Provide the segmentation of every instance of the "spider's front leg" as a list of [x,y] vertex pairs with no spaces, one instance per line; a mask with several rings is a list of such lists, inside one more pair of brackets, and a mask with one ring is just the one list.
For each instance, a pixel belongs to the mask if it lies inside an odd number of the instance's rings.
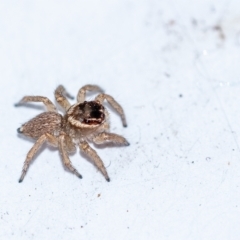
[[127,127],[126,119],[123,109],[120,104],[116,102],[116,101],[112,96],[105,94],[101,93],[103,94],[99,94],[95,99],[95,100],[101,102],[99,103],[103,104],[103,101],[106,99],[111,106],[118,112],[121,118],[123,126],[126,127]]
[[23,103],[32,102],[42,102],[46,107],[48,112],[49,111],[57,112],[57,110],[53,103],[46,97],[40,96],[26,96],[24,97],[17,103],[14,105],[17,107],[23,104]]
[[100,144],[109,143],[109,142],[111,143],[127,146],[131,145],[130,144],[125,138],[117,134],[105,132],[102,132],[98,134],[93,138],[93,142],[96,144]]
[[77,95],[77,102],[80,103],[84,102],[85,101],[86,91],[96,91],[103,92],[103,91],[99,86],[95,85],[86,85],[82,87],[79,91]]
[[79,146],[81,151],[87,155],[94,163],[96,166],[102,173],[107,181],[110,182],[110,179],[107,172],[102,160],[101,159],[98,155],[94,149],[92,149],[86,141],[82,141],[84,142],[80,142]]
[[63,107],[63,109],[67,111],[71,105],[67,99],[66,97],[71,98],[69,99],[73,99],[73,96],[70,95],[62,85],[59,85],[56,89],[54,93],[56,101],[58,102],[61,107]]

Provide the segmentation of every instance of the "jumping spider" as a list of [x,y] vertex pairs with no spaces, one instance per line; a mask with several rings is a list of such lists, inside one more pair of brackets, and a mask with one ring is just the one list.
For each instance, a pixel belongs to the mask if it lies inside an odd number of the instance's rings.
[[[65,111],[65,115],[63,116],[57,112],[57,110],[53,103],[46,97],[38,96],[26,96],[18,103],[14,106],[19,106],[24,103],[29,102],[42,102],[46,107],[48,111],[38,115],[17,129],[18,133],[37,140],[28,153],[25,161],[19,182],[22,182],[33,158],[42,145],[46,142],[54,147],[58,147],[65,167],[75,174],[80,178],[83,178],[72,165],[68,155],[68,153],[76,151],[76,145],[78,145],[81,151],[88,156],[102,173],[107,181],[110,181],[107,171],[102,161],[94,149],[89,146],[88,141],[98,144],[103,144],[108,142],[128,146],[129,144],[125,138],[119,135],[109,132],[108,112],[103,105],[104,100],[107,100],[110,105],[119,113],[124,127],[127,126],[124,112],[121,106],[109,95],[102,93],[101,88],[95,85],[84,85],[79,91],[77,97],[77,103],[73,105],[70,104],[66,97],[73,98],[65,89],[61,84],[55,91],[55,98],[58,103]],[[85,101],[86,91],[100,91],[101,93],[96,97],[94,101]]]

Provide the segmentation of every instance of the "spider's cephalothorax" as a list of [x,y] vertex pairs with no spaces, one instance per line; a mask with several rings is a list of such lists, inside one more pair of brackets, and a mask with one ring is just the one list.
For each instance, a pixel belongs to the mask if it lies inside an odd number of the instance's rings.
[[110,105],[118,112],[122,120],[123,126],[127,126],[124,112],[121,106],[109,95],[101,93],[96,97],[94,101],[85,101],[85,97],[86,91],[102,91],[97,85],[86,85],[79,90],[77,97],[77,103],[71,106],[66,97],[72,98],[70,94],[67,93],[64,87],[60,85],[55,91],[55,96],[56,100],[65,111],[65,115],[63,116],[58,113],[56,108],[48,98],[39,96],[25,96],[16,106],[20,105],[27,102],[43,102],[47,108],[47,112],[42,113],[21,126],[18,130],[19,133],[37,140],[36,142],[27,155],[19,182],[22,182],[32,159],[41,146],[46,142],[58,148],[62,157],[64,165],[68,169],[74,173],[80,178],[83,178],[72,165],[68,155],[69,152],[75,151],[77,144],[81,151],[91,158],[96,166],[103,174],[107,181],[110,181],[108,174],[102,161],[94,149],[90,147],[87,141],[91,141],[96,144],[102,144],[110,142],[120,145],[128,146],[129,144],[127,140],[121,136],[113,133],[109,133],[109,125],[107,121],[107,111],[102,104],[104,100],[107,100]]
[[103,105],[96,101],[92,101],[88,102],[86,101],[80,104],[79,103],[79,107],[81,114],[80,118],[82,118],[82,122],[86,124],[93,125],[97,124],[101,124],[104,120],[105,118],[104,109]]
[[104,122],[105,118],[105,109],[103,105],[98,101],[85,101],[82,103],[76,104],[69,108],[67,112],[67,118],[71,125],[78,127],[91,126],[94,128]]

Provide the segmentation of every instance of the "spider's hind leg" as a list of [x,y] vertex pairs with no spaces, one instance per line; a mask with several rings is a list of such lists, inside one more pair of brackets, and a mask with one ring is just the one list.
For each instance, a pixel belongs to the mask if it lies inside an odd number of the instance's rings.
[[17,107],[23,104],[23,103],[32,102],[41,102],[46,106],[47,110],[48,111],[57,112],[57,110],[53,103],[46,97],[40,96],[26,96],[24,97],[17,103],[14,105]]
[[58,143],[56,138],[52,135],[47,133],[39,137],[33,146],[29,151],[26,158],[22,171],[22,174],[19,180],[19,182],[22,182],[26,174],[29,167],[30,163],[36,154],[37,152],[45,142],[47,142],[51,144],[53,146],[57,147]]
[[22,174],[19,180],[19,182],[22,182],[26,174],[29,167],[30,163],[35,155],[36,155],[37,152],[47,139],[47,137],[45,134],[43,135],[37,140],[33,146],[29,151],[28,153],[25,161],[24,164],[22,171]]

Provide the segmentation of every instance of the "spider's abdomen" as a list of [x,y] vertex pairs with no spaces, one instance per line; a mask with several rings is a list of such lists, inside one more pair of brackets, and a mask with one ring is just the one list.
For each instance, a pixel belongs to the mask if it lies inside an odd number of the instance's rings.
[[55,112],[45,112],[38,115],[21,126],[18,130],[18,132],[23,134],[26,136],[33,138],[38,138],[44,134],[49,133],[53,135],[61,130],[62,120],[62,116],[59,114]]

